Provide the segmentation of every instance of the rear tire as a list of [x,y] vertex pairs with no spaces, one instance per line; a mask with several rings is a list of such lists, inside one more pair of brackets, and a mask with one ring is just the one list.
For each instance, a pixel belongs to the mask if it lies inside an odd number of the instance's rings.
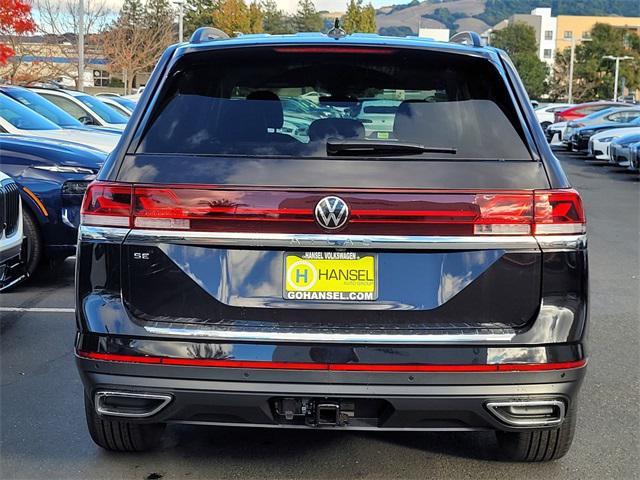
[[25,238],[23,251],[24,253],[23,258],[26,272],[31,276],[35,273],[43,257],[44,251],[44,246],[41,234],[36,220],[32,213],[25,209],[23,209],[23,234]]
[[148,424],[129,422],[131,421],[111,419],[107,417],[103,417],[96,413],[90,399],[85,394],[85,407],[86,419],[89,432],[92,439],[97,445],[107,450],[122,452],[140,452],[149,450],[158,445],[166,426],[164,423]]
[[495,431],[503,460],[521,462],[544,462],[559,459],[566,455],[571,446],[575,432],[576,414],[576,408],[574,407],[568,410],[564,421],[559,428],[546,430],[538,430],[523,432],[513,432]]

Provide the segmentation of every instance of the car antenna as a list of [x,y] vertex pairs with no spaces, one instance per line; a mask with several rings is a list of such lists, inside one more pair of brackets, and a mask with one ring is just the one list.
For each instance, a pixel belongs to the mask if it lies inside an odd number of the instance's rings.
[[338,39],[345,37],[347,34],[345,30],[340,27],[340,22],[339,18],[336,17],[334,21],[334,26],[327,32],[327,36],[328,36],[337,40]]

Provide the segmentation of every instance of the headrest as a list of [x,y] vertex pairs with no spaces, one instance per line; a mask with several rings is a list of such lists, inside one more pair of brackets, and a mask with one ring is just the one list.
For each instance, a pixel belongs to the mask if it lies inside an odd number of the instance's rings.
[[278,129],[282,128],[284,120],[282,104],[277,94],[267,90],[258,90],[247,95],[246,99],[251,105],[256,115],[261,116],[267,128],[274,129]]
[[336,118],[327,118],[313,121],[310,125],[308,131],[308,135],[311,142],[325,140],[332,137],[341,138],[364,138],[365,134],[365,130],[362,123],[356,119]]

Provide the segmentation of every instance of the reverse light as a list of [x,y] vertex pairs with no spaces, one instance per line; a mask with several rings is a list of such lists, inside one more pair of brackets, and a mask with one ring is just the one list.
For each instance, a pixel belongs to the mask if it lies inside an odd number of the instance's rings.
[[[450,191],[398,192],[356,192],[339,194],[350,206],[349,223],[338,233],[350,235],[413,235],[436,236],[467,235],[565,235],[585,233],[584,213],[579,195],[574,189],[558,190],[480,192]],[[230,190],[200,186],[169,186],[133,185],[101,182],[95,182],[90,185],[83,202],[82,223],[86,225],[127,227],[140,229],[230,232],[298,233],[302,234],[327,233],[314,221],[314,206],[327,193],[314,191],[256,190]]]

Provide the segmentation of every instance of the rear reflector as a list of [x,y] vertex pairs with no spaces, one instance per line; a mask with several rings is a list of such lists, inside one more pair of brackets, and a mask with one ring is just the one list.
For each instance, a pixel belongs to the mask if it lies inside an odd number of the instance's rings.
[[312,370],[378,372],[512,372],[521,371],[542,371],[570,369],[583,367],[587,363],[586,359],[566,362],[526,364],[507,363],[501,364],[368,364],[352,363],[338,364],[303,362],[282,362],[202,359],[126,355],[118,354],[77,351],[76,353],[79,357],[88,359],[114,362],[206,367],[289,370]]
[[[411,235],[546,235],[577,234],[585,232],[585,219],[579,195],[576,191],[570,189],[505,192],[432,191],[416,192],[351,192],[340,195],[349,207],[349,221],[339,234]],[[141,229],[232,232],[297,233],[324,233],[315,221],[314,211],[318,202],[327,195],[335,192],[267,190],[225,190],[217,188],[194,186],[138,186],[99,182],[90,185],[83,202],[82,221],[83,225],[126,227]]]

